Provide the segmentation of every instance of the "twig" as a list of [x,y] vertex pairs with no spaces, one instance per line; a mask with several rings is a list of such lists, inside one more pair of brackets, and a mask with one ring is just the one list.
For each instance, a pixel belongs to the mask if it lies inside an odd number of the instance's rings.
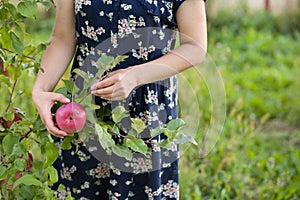
[[21,137],[21,140],[25,138],[28,138],[30,134],[33,130],[34,129],[30,128],[29,129],[25,134],[25,135]]
[[[27,56],[22,54],[21,57],[30,59],[35,61],[35,58],[33,57]],[[7,52],[16,54],[16,53],[8,49],[1,47],[0,48],[2,50],[7,51]]]
[[12,99],[13,95],[17,82],[18,79],[17,78],[14,82],[10,96],[10,98],[7,106],[5,110],[5,112],[7,112],[12,102]]
[[[77,103],[80,103],[85,99],[92,93],[90,93],[91,91],[89,86],[86,96],[85,94],[80,101]],[[109,72],[103,76],[99,78],[98,77],[98,81],[101,81],[105,79],[109,74]],[[96,82],[94,81],[96,80],[92,81],[92,83]],[[97,79],[97,77],[93,78],[96,79]]]

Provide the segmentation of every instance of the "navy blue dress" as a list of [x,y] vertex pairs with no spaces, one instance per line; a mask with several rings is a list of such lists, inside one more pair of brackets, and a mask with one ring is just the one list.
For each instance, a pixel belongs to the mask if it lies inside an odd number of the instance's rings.
[[[150,61],[164,55],[174,47],[176,36],[176,23],[175,16],[177,10],[184,0],[75,0],[77,48],[72,68],[80,68],[93,77],[97,70],[95,63],[96,58],[104,54],[116,56],[125,54],[129,56],[125,61],[116,66],[113,70],[120,69]],[[64,199],[65,194],[57,188],[59,184],[63,184],[68,192],[76,199],[97,199],[104,200],[108,199],[123,200],[156,200],[179,199],[178,159],[179,149],[177,145],[172,144],[167,148],[161,148],[152,144],[152,154],[148,156],[135,156],[131,162],[113,155],[108,158],[94,156],[102,155],[96,139],[91,138],[89,145],[83,144],[77,150],[74,146],[71,150],[60,150],[59,157],[54,165],[59,172],[59,181],[53,187],[60,199]],[[177,87],[176,76],[164,80],[144,85],[134,89],[126,101],[131,117],[139,117],[150,127],[155,127],[177,118]],[[112,106],[116,102],[108,102],[97,98],[96,102],[103,106]],[[164,135],[162,134],[152,140],[164,140]]]

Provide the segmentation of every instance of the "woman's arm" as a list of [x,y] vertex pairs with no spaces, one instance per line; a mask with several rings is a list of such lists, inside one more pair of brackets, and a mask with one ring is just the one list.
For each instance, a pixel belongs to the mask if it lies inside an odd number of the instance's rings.
[[52,119],[51,110],[52,105],[53,107],[54,102],[59,101],[63,103],[70,102],[63,95],[57,94],[52,92],[58,82],[63,75],[70,63],[74,54],[76,42],[75,33],[75,26],[74,5],[73,0],[60,0],[57,5],[56,18],[50,42],[44,54],[41,62],[41,66],[42,70],[39,71],[32,91],[32,98],[39,113],[43,122],[50,133],[59,137],[67,135],[68,134],[64,132],[55,127]]
[[200,63],[205,58],[207,46],[207,33],[206,22],[205,3],[201,0],[186,0],[179,8],[176,14],[176,18],[180,35],[180,46],[172,51],[161,57],[152,61],[125,69],[118,70],[113,72],[105,79],[95,84],[92,88],[92,93],[104,99],[115,100],[120,100],[126,98],[133,88],[137,86],[165,79],[185,70],[186,69]]

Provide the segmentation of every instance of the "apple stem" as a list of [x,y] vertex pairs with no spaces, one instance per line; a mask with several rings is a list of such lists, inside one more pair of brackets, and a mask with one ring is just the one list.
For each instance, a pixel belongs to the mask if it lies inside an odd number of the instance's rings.
[[11,93],[10,94],[9,101],[7,106],[5,110],[6,113],[8,111],[10,106],[12,102],[13,95],[17,82],[18,79],[17,78],[14,82]]

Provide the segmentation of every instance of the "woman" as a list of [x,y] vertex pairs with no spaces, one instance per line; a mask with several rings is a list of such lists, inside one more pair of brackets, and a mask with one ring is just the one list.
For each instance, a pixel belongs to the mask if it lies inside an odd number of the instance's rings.
[[[200,62],[205,55],[207,42],[205,5],[203,0],[81,0],[58,0],[56,19],[50,43],[44,54],[41,64],[42,71],[38,73],[32,93],[32,98],[47,129],[53,136],[63,138],[69,134],[55,127],[51,113],[51,108],[55,102],[67,103],[71,101],[64,96],[52,92],[74,57],[72,68],[80,68],[92,74],[96,72],[94,67],[84,64],[90,55],[95,53],[97,46],[106,43],[105,48],[100,48],[101,52],[114,55],[126,54],[130,57],[116,67],[104,78],[95,83],[91,88],[91,92],[97,99],[99,104],[127,99],[130,103],[130,114],[135,117],[140,117],[150,125],[164,123],[177,117],[177,106],[176,79],[174,75]],[[59,182],[54,188],[60,183],[64,184],[68,191],[77,199],[179,199],[178,159],[168,159],[170,153],[157,150],[160,155],[160,167],[154,170],[150,167],[145,170],[136,170],[131,173],[121,171],[108,164],[97,160],[85,149],[80,147],[79,151],[72,150],[62,151],[55,165],[59,173]],[[178,29],[180,36],[180,46],[172,50],[175,36],[170,33]],[[131,38],[130,43],[134,43],[126,53],[127,44],[124,39]],[[178,150],[175,146],[174,152],[178,155]]]

